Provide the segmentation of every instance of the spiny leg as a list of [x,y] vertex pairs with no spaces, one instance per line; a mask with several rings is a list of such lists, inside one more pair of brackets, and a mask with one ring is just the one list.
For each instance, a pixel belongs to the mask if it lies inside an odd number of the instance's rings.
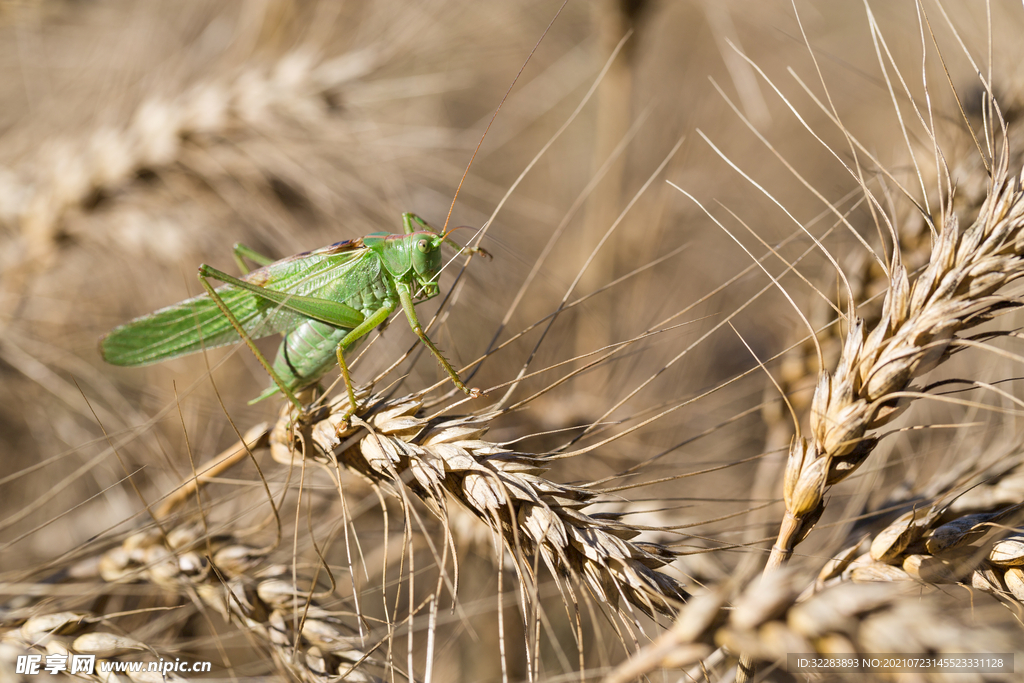
[[289,388],[283,382],[259,350],[233,314],[220,297],[207,278],[212,277],[219,279],[217,271],[202,263],[199,267],[198,277],[202,286],[252,352],[278,388],[301,413],[303,405]]
[[413,331],[423,344],[424,343],[439,362],[457,388],[473,398],[481,396],[480,390],[475,388],[470,389],[462,382],[456,371],[435,346],[423,330],[416,315],[410,287],[405,283],[396,281],[396,286],[404,312]]
[[267,266],[274,262],[274,260],[257,252],[244,244],[238,243],[234,243],[232,250],[234,259],[240,270],[244,274],[248,274],[251,270],[243,259],[247,258],[260,266]]
[[337,347],[336,352],[338,362],[349,400],[349,409],[343,419],[347,420],[356,410],[356,401],[354,389],[347,364],[344,358],[344,353],[346,349],[386,320],[397,305],[392,301],[385,301],[380,309],[376,311],[342,338]]
[[301,404],[259,352],[234,316],[205,279],[210,277],[248,291],[266,300],[307,317],[338,327],[352,329],[339,344],[338,357],[351,403],[350,407],[353,412],[355,408],[354,390],[341,352],[386,319],[388,315],[395,307],[394,303],[373,315],[368,319],[359,311],[342,302],[269,289],[231,276],[204,264],[200,268],[200,277],[204,286],[214,299],[218,306],[253,352],[280,390],[301,410]]

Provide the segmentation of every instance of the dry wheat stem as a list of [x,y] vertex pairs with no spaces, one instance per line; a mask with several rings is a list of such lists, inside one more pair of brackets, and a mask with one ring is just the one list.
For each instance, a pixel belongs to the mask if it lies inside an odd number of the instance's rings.
[[[1024,199],[1019,178],[1009,174],[1010,141],[1003,123],[1003,144],[998,166],[990,179],[989,190],[972,226],[961,233],[951,200],[939,215],[940,232],[934,237],[929,261],[912,285],[894,229],[889,225],[894,242],[892,259],[886,272],[889,282],[880,320],[871,324],[856,316],[856,295],[844,275],[850,299],[850,324],[834,374],[821,369],[810,408],[810,441],[803,438],[797,429],[784,472],[785,514],[765,569],[766,574],[783,565],[823,512],[825,489],[845,479],[867,459],[878,441],[868,433],[890,421],[904,410],[915,395],[907,391],[913,379],[945,360],[957,346],[956,334],[987,320],[1000,310],[1020,304],[996,292],[1024,274],[1021,256],[1024,252]],[[752,658],[748,652],[742,659],[738,678],[748,680]],[[911,573],[921,575],[920,557],[908,562]],[[840,126],[853,150],[856,141]],[[895,569],[883,564],[884,575]],[[821,348],[814,339],[820,364]]]
[[269,424],[261,423],[249,429],[242,439],[203,465],[202,469],[194,473],[193,477],[187,480],[165,497],[155,512],[156,519],[161,520],[168,516],[179,506],[193,496],[200,486],[211,481],[220,474],[236,464],[253,450],[266,445],[269,434]]

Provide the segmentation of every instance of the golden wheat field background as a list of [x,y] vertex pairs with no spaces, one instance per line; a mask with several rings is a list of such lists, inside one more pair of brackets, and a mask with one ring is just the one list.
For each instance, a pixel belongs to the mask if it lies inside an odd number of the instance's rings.
[[[1022,6],[1018,3],[635,0],[496,2],[450,0],[158,2],[44,0],[0,3],[0,589],[0,682],[41,679],[18,671],[18,656],[94,654],[99,662],[211,662],[208,680],[391,681],[796,681],[787,654],[893,653],[992,657],[1024,651],[1024,463],[1018,278],[1024,273]],[[278,258],[378,231],[400,232],[403,211],[443,226],[469,160],[474,158],[447,223],[494,258],[460,258],[440,276],[442,295],[416,308],[430,335],[481,398],[458,394],[400,316],[350,357],[361,403],[352,419],[334,371],[302,415],[278,397],[250,405],[269,379],[243,343],[137,369],[103,364],[96,340],[118,324],[201,292],[195,268],[205,262],[234,274],[233,243]],[[823,680],[1014,680],[1014,673],[889,672],[875,668]],[[86,674],[86,680],[182,680],[193,673]],[[278,338],[256,342],[273,355]]]

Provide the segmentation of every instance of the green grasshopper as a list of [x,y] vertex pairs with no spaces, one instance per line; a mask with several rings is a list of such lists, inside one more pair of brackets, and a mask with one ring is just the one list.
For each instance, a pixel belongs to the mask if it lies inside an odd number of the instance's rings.
[[[469,389],[422,329],[414,308],[415,302],[429,299],[440,293],[437,281],[442,261],[440,248],[443,242],[461,249],[452,241],[414,214],[404,213],[404,234],[375,233],[274,261],[238,244],[233,251],[244,276],[236,278],[202,263],[197,275],[206,293],[159,310],[118,327],[100,339],[100,351],[106,362],[121,366],[141,366],[232,343],[240,337],[247,344],[272,379],[272,385],[252,403],[281,391],[300,411],[304,409],[295,392],[316,383],[338,362],[345,385],[351,414],[357,403],[344,354],[375,328],[387,322],[389,315],[400,305],[416,336],[434,355],[457,388],[474,398],[480,395],[479,389]],[[273,364],[268,363],[251,340],[276,333],[285,335]],[[249,272],[243,258],[248,258],[262,267]],[[483,250],[475,247],[468,252],[491,257]],[[209,280],[226,283],[214,289]],[[424,228],[417,232],[412,222]]]

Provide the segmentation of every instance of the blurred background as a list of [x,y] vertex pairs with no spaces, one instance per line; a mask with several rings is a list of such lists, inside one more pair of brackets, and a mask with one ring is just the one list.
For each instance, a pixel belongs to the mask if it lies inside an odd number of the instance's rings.
[[[485,138],[455,204],[450,225],[488,226],[481,243],[495,258],[473,260],[431,335],[458,368],[556,311],[563,300],[595,295],[558,316],[543,340],[540,326],[487,359],[470,383],[489,392],[474,408],[498,399],[534,352],[529,371],[570,363],[527,379],[510,400],[522,400],[595,357],[575,358],[656,331],[495,422],[489,437],[538,452],[557,447],[589,424],[604,437],[670,408],[679,409],[588,454],[559,463],[553,476],[568,482],[592,481],[644,466],[612,484],[645,485],[608,496],[608,509],[633,510],[637,524],[682,529],[650,536],[689,549],[732,548],[682,559],[678,569],[686,581],[719,581],[742,561],[763,562],[765,544],[734,548],[767,536],[779,510],[778,468],[793,425],[755,356],[806,403],[818,368],[797,346],[807,331],[795,309],[729,235],[671,183],[692,195],[758,258],[770,243],[790,260],[811,251],[782,285],[816,327],[833,315],[823,298],[837,299],[837,272],[799,227],[822,237],[836,261],[872,295],[870,256],[846,228],[834,230],[836,206],[884,259],[875,216],[851,174],[854,137],[876,161],[857,151],[864,180],[889,203],[881,207],[910,243],[927,245],[922,221],[894,183],[902,182],[917,199],[935,191],[935,155],[902,88],[928,103],[964,203],[985,188],[950,82],[969,116],[979,115],[980,85],[961,42],[984,71],[989,68],[986,8],[969,0],[926,6],[933,34],[915,3],[605,0],[565,4],[555,1],[380,0],[365,2],[44,0],[0,3],[0,455],[0,567],[11,581],[44,575],[61,557],[135,528],[140,505],[125,473],[147,494],[172,488],[188,473],[184,438],[199,461],[236,440],[225,413],[241,428],[276,416],[275,400],[248,406],[268,380],[244,346],[142,368],[114,368],[100,361],[96,340],[114,326],[199,292],[195,268],[202,262],[234,273],[231,247],[239,241],[275,259],[374,231],[401,232],[401,212],[413,211],[440,227],[479,138],[533,47],[540,42]],[[885,441],[886,464],[835,496],[856,500],[840,514],[847,523],[914,477],[942,468],[951,436],[928,432]],[[1012,118],[1019,83],[1021,8],[998,3],[991,24],[994,80]],[[355,366],[356,381],[367,381],[414,344],[406,324],[397,320]],[[461,643],[447,665],[454,680],[490,680],[497,671]],[[470,554],[484,578],[466,582],[466,600],[493,594],[493,553],[486,540]],[[414,390],[442,378],[432,358],[416,354],[398,370]],[[985,416],[976,430],[979,445],[1013,434],[1012,426]],[[963,421],[956,408],[908,416],[906,424]],[[770,256],[764,266],[779,275],[783,264]],[[455,270],[442,278],[442,291],[451,291]],[[420,306],[425,321],[441,302]],[[1004,367],[977,371],[1005,378]],[[905,134],[893,102],[911,125]]]

